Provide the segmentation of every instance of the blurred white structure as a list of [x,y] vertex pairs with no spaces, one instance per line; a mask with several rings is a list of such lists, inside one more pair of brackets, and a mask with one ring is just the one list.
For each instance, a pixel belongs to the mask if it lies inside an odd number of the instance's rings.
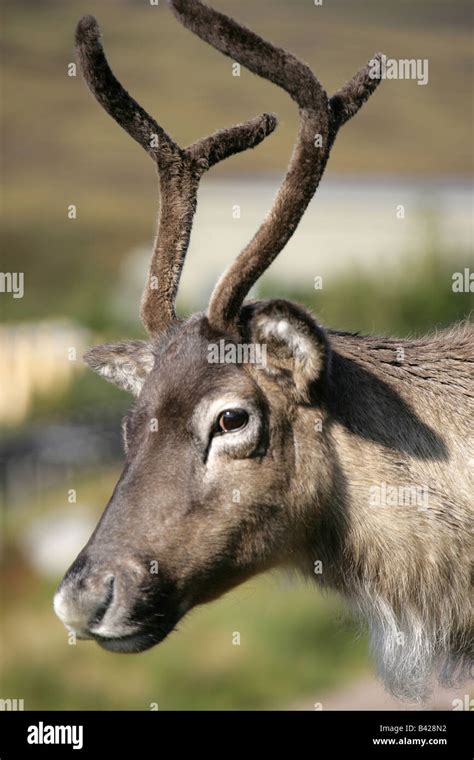
[[68,515],[63,507],[51,512],[32,522],[21,535],[21,541],[26,555],[30,562],[39,573],[55,577],[64,572],[64,568],[70,564],[72,558],[76,556],[87,541],[95,525],[96,517],[87,505],[81,504],[80,510]]
[[81,367],[81,356],[88,342],[88,334],[86,330],[67,322],[51,321],[44,321],[36,323],[23,323],[0,326],[0,354],[2,358],[0,365],[0,425],[16,425],[26,418],[35,397],[61,394],[68,386],[75,371]]
[[[391,177],[371,178],[350,177],[334,179],[326,176],[304,216],[294,236],[264,276],[292,287],[313,289],[315,276],[322,276],[325,284],[344,272],[367,271],[387,277],[404,265],[416,263],[416,258],[431,248],[454,260],[472,255],[473,231],[473,203],[471,183],[436,179],[405,180]],[[189,308],[204,308],[214,284],[222,272],[251,238],[271,206],[280,178],[250,177],[228,180],[204,179],[199,192],[198,207],[178,299]],[[123,266],[118,291],[114,298],[115,312],[133,321],[138,318],[138,306],[150,257],[151,246],[137,248]]]

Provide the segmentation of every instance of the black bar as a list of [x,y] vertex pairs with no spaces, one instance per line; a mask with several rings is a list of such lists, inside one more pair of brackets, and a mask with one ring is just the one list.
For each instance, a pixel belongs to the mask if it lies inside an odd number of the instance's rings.
[[[188,751],[190,759],[202,751],[223,756],[241,750],[243,760],[259,746],[264,747],[267,758],[274,749],[280,756],[287,745],[293,755],[302,755],[314,760],[338,757],[345,752],[348,759],[356,753],[362,757],[395,757],[473,759],[472,716],[467,711],[333,712],[326,711],[302,712],[190,712],[148,711],[144,712],[94,711],[19,711],[0,713],[0,760],[14,760],[21,757],[97,757],[99,752],[115,753],[122,758],[127,750],[133,751],[132,757],[158,757]],[[49,738],[61,743],[49,744]]]

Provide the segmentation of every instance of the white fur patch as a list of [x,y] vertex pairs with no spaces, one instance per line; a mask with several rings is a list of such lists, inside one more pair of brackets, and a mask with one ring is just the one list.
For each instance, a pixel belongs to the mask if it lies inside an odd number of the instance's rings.
[[446,624],[444,633],[435,627],[427,615],[422,617],[419,611],[407,606],[398,616],[386,600],[367,589],[361,592],[353,604],[356,611],[368,624],[370,637],[370,647],[379,673],[387,690],[399,699],[420,703],[427,699],[432,691],[434,677],[438,677],[441,684],[452,687],[456,683],[460,683],[469,676],[469,667],[468,658],[461,654],[457,658],[447,651],[446,635],[449,630],[449,620]]
[[303,385],[318,375],[321,369],[321,356],[320,347],[304,333],[298,323],[293,324],[287,319],[270,317],[262,314],[258,319],[257,326],[262,335],[263,339],[272,339],[286,347],[288,355],[292,357],[295,365],[295,373],[299,375]]

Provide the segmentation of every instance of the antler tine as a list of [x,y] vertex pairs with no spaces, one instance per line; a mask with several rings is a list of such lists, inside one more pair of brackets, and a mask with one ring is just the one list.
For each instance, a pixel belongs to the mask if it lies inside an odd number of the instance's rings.
[[79,21],[76,32],[76,46],[79,64],[86,83],[100,104],[131,137],[139,143],[156,163],[159,175],[161,199],[158,230],[141,307],[141,318],[150,335],[157,335],[176,319],[174,305],[180,277],[189,243],[194,213],[196,208],[198,184],[203,173],[220,161],[230,156],[257,145],[276,128],[277,122],[275,115],[264,114],[244,123],[217,132],[183,149],[177,145],[159,124],[134,100],[116,79],[107,62],[100,39],[100,29],[94,17],[86,16]]
[[[221,52],[237,61],[254,73],[282,87],[298,103],[300,120],[297,139],[287,172],[268,215],[254,236],[216,285],[209,304],[208,315],[211,322],[227,330],[232,330],[238,317],[243,300],[252,286],[276,257],[291,237],[316,190],[324,170],[338,129],[357,112],[381,80],[372,76],[373,59],[330,99],[317,79],[308,67],[291,54],[274,46],[232,19],[206,6],[199,0],[168,0],[179,20],[190,30]],[[321,147],[316,144],[316,136],[321,136]]]

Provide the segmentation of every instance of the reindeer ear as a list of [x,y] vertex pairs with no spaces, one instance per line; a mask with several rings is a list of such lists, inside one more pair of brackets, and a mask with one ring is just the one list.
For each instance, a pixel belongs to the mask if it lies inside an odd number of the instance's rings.
[[131,340],[97,346],[87,352],[83,358],[87,365],[93,370],[122,389],[132,393],[133,395],[138,396],[148,375],[154,366],[154,355],[150,343],[140,340]]
[[311,390],[326,380],[330,354],[330,349],[325,331],[318,325],[311,314],[303,308],[285,300],[274,300],[250,305],[243,308],[244,323],[248,318],[247,329],[251,341],[266,346],[266,371],[281,383],[292,384],[298,399],[307,401],[311,398]]

